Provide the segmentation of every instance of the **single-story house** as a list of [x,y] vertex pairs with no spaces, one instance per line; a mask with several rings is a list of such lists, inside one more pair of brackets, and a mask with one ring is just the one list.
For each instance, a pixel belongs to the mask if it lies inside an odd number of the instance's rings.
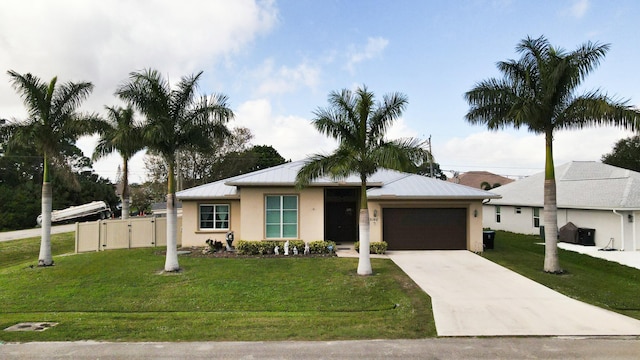
[[[582,229],[595,229],[595,246],[602,248],[613,248],[619,250],[640,250],[640,228],[635,220],[640,211],[640,173],[593,161],[574,161],[555,168],[557,193],[558,227],[563,227],[570,222]],[[483,206],[483,225],[492,229],[503,230],[526,234],[540,234],[540,226],[543,226],[544,172],[542,172],[491,190],[495,194],[501,195],[500,199],[492,199]]]
[[[360,191],[360,180],[356,175],[340,180],[325,178],[317,179],[303,189],[295,189],[295,179],[299,169],[304,165],[304,161],[292,162],[188,189],[178,192],[177,197],[183,204],[182,246],[202,246],[207,239],[223,241],[227,231],[233,231],[235,239],[251,241],[297,239],[306,241],[331,240],[340,243],[357,241]],[[483,251],[482,216],[482,201],[500,197],[489,192],[418,175],[388,170],[380,170],[368,179],[367,189],[371,242],[387,241],[389,249],[465,249],[476,251]]]

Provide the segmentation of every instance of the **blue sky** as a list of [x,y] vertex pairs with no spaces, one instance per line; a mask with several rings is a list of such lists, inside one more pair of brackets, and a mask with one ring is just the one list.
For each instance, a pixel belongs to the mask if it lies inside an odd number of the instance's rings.
[[[444,170],[486,170],[509,176],[523,176],[543,170],[544,161],[543,139],[522,129],[493,132],[468,124],[463,118],[469,108],[462,95],[478,81],[498,75],[495,62],[519,57],[514,48],[524,37],[545,35],[554,45],[570,50],[587,41],[612,44],[604,62],[585,81],[584,90],[599,88],[616,97],[640,104],[640,76],[637,70],[640,3],[636,1],[565,0],[549,1],[485,0],[453,1],[296,0],[282,1],[143,1],[105,0],[11,1],[0,2],[0,61],[3,71],[31,72],[47,80],[56,75],[62,80],[88,80],[97,86],[83,110],[103,112],[103,105],[119,104],[112,93],[131,71],[154,67],[176,81],[180,76],[204,70],[203,93],[220,92],[227,94],[237,118],[229,125],[250,127],[255,136],[253,143],[273,145],[287,159],[298,160],[311,153],[331,151],[335,144],[318,134],[310,125],[314,109],[326,106],[328,92],[365,85],[379,96],[394,91],[404,92],[410,100],[405,114],[390,132],[390,137],[432,137],[434,156]],[[557,133],[555,141],[556,165],[573,160],[598,160],[619,139],[633,134],[612,127]],[[0,118],[24,118],[22,104],[7,82],[0,81]],[[94,168],[101,175],[114,179],[119,158],[115,155],[96,163]],[[133,181],[143,181],[142,153],[135,158],[131,166]],[[86,153],[92,152],[96,138],[84,138],[78,144]]]

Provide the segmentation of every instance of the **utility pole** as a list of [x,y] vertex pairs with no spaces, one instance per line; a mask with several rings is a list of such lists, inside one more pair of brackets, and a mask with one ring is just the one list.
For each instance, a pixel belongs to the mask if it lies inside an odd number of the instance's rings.
[[434,177],[433,164],[432,148],[431,143],[431,135],[430,135],[428,140],[429,148],[429,154],[430,172],[430,177],[432,178]]

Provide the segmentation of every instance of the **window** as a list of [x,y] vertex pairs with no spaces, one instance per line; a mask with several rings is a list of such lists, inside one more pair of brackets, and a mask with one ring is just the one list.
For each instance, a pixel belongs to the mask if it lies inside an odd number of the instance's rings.
[[501,221],[501,210],[500,206],[495,206],[496,223],[500,223]]
[[535,228],[539,228],[540,226],[540,208],[533,208],[533,225]]
[[515,209],[515,213],[517,214],[521,214],[522,210],[521,212],[521,207],[516,207]]
[[265,226],[266,234],[266,238],[298,238],[298,195],[270,195],[266,197],[266,212],[265,217],[266,221]]
[[229,205],[211,204],[200,204],[200,229],[210,229],[229,230],[229,218],[230,212]]

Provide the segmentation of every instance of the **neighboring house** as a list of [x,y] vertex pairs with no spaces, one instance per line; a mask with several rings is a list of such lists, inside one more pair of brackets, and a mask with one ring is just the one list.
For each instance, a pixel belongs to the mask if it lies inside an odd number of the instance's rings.
[[483,186],[489,186],[489,188],[495,188],[512,182],[515,180],[495,174],[485,171],[470,171],[460,174],[458,174],[451,178],[446,181],[448,181],[459,184],[476,188],[487,189]]
[[[161,217],[166,217],[167,211],[167,203],[165,202],[157,202],[151,204],[151,214]],[[175,206],[177,213],[178,217],[182,215],[182,204],[180,201],[176,201]]]
[[[223,241],[227,231],[234,231],[235,239],[255,241],[268,240],[300,239],[305,241],[332,240],[338,243],[353,242],[358,239],[359,188],[360,180],[355,176],[336,181],[326,178],[317,179],[301,191],[294,186],[296,175],[304,162],[298,161],[277,166],[188,189],[178,192],[177,197],[183,202],[183,218],[182,246],[202,246],[207,239]],[[390,249],[465,249],[482,252],[482,200],[499,198],[488,192],[418,175],[386,170],[380,170],[369,178],[367,191],[370,217],[370,238],[372,242],[386,241]]]
[[[595,229],[595,246],[602,248],[606,247],[621,250],[640,250],[640,228],[635,220],[640,213],[640,173],[592,161],[574,161],[555,168],[557,191],[558,223],[559,228],[571,222],[579,228]],[[543,200],[544,172],[504,185],[490,191],[502,196],[502,199],[492,199],[484,205],[484,227],[527,234],[540,234],[540,228],[543,224]]]

